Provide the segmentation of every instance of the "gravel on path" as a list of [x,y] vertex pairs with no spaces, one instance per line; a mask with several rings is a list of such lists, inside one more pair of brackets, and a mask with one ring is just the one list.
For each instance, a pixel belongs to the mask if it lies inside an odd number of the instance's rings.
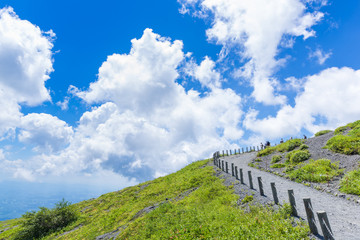
[[[227,175],[231,178],[236,178],[231,176],[231,163],[232,163],[239,168],[243,169],[244,177],[244,184],[240,189],[249,189],[248,171],[252,172],[253,185],[256,191],[251,191],[256,194],[253,196],[259,201],[265,203],[272,199],[272,194],[270,184],[271,182],[275,182],[280,203],[289,202],[288,194],[288,190],[293,189],[296,201],[297,211],[300,218],[307,219],[303,202],[303,198],[311,198],[311,201],[315,215],[317,211],[326,211],[335,239],[347,240],[360,239],[360,206],[355,203],[314,189],[267,172],[262,171],[248,166],[248,163],[256,158],[256,152],[222,157],[219,159],[228,162],[229,166],[229,172]],[[265,197],[261,197],[259,193],[259,189],[257,181],[257,177],[261,177],[262,179],[265,195]],[[322,234],[321,228],[316,216],[316,223],[319,233]]]

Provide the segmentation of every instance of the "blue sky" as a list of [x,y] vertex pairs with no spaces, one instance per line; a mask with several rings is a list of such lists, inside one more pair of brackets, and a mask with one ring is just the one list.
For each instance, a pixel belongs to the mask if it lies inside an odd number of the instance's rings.
[[63,184],[73,183],[102,186],[114,189],[131,185],[176,171],[192,161],[208,157],[216,150],[258,145],[266,140],[277,142],[281,138],[300,137],[304,134],[311,136],[321,129],[333,129],[340,125],[360,119],[360,44],[360,1],[318,0],[241,0],[222,0],[88,1],[2,0],[0,4],[0,99],[3,114],[0,118],[0,185],[10,181]]

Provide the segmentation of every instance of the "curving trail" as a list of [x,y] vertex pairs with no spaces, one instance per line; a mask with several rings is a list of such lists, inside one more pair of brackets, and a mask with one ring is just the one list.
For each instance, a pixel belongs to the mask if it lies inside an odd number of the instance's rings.
[[[287,190],[292,189],[294,190],[298,215],[303,219],[307,219],[303,202],[303,198],[311,198],[311,202],[316,216],[316,210],[317,211],[326,211],[335,239],[347,240],[360,239],[360,206],[353,202],[325,193],[318,191],[314,189],[267,172],[262,171],[248,166],[248,163],[256,157],[256,153],[246,153],[244,154],[221,157],[220,159],[229,163],[229,174],[231,178],[231,163],[243,169],[244,177],[244,184],[248,186],[249,182],[247,172],[251,170],[252,174],[253,184],[255,191],[259,191],[257,180],[257,177],[261,177],[264,188],[265,198],[273,199],[270,184],[270,183],[275,181],[280,204],[285,201],[289,202]],[[322,233],[317,216],[316,217],[318,232],[322,235]]]

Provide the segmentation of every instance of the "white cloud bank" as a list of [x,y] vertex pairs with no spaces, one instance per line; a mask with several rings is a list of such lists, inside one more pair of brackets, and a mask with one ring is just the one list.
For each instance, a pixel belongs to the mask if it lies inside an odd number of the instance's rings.
[[[355,70],[346,67],[342,68],[335,67],[324,70],[318,74],[306,78],[304,89],[296,98],[294,107],[287,105],[282,107],[275,117],[268,117],[264,119],[257,119],[258,111],[252,111],[247,114],[243,125],[248,129],[266,138],[276,138],[288,135],[297,135],[303,128],[315,134],[318,130],[333,129],[339,126],[360,119],[360,110],[359,106],[360,100],[360,70]],[[322,118],[325,121],[317,121]]]
[[[81,91],[72,86],[71,91],[89,104],[99,104],[101,105],[83,114],[74,133],[64,122],[46,115],[31,115],[22,121],[24,129],[19,136],[20,141],[37,142],[46,131],[49,142],[40,142],[36,145],[58,151],[61,143],[69,143],[68,147],[55,154],[42,154],[34,158],[33,176],[64,176],[68,175],[99,176],[104,172],[114,172],[131,182],[154,178],[174,171],[197,159],[202,159],[209,156],[220,147],[236,147],[231,142],[240,138],[244,134],[238,125],[242,116],[241,99],[232,89],[219,89],[220,75],[213,71],[203,73],[203,69],[212,70],[215,64],[207,57],[200,66],[194,65],[192,71],[203,84],[212,86],[209,92],[202,97],[198,91],[191,90],[187,91],[177,82],[181,66],[186,59],[181,41],[164,38],[146,28],[141,38],[132,40],[132,47],[129,54],[112,54],[100,67],[97,81],[91,83],[88,90]],[[25,177],[29,177],[28,172],[18,172]]]
[[[181,13],[189,12],[189,8],[194,10],[196,16],[207,19],[211,19],[213,26],[206,31],[209,40],[214,41],[218,44],[223,46],[222,52],[225,53],[232,51],[237,51],[239,56],[239,60],[247,62],[244,66],[237,71],[237,75],[250,80],[254,90],[252,94],[256,101],[269,105],[286,103],[286,96],[276,93],[276,87],[278,80],[272,77],[277,68],[285,63],[285,59],[277,59],[279,51],[279,46],[283,46],[292,47],[295,37],[303,36],[304,39],[315,36],[315,31],[310,28],[321,20],[325,14],[317,11],[309,13],[305,2],[300,0],[240,0],[178,0],[182,5]],[[326,4],[326,1],[321,1],[322,5]],[[315,1],[313,1],[306,1],[311,3]]]
[[14,12],[12,8],[4,8],[0,10],[0,107],[1,114],[0,119],[0,140],[14,134],[14,130],[20,123],[20,119],[22,116],[20,104],[25,104],[29,106],[34,106],[42,103],[42,102],[51,100],[49,93],[45,86],[45,81],[49,79],[49,74],[53,71],[52,64],[52,54],[51,50],[53,46],[51,39],[54,35],[51,31],[47,33],[42,32],[38,27],[25,20],[21,20]]

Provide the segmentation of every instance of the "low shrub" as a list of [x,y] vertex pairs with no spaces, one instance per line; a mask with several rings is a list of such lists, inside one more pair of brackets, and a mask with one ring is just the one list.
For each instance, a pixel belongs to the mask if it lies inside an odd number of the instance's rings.
[[338,163],[333,163],[328,159],[320,159],[315,161],[310,159],[310,163],[302,164],[300,168],[289,171],[288,176],[292,179],[298,182],[306,181],[313,182],[325,182],[330,180],[335,176],[342,174],[342,170],[339,170],[339,166]]
[[309,148],[308,145],[304,144],[300,145],[299,149],[301,150],[305,150]]
[[308,150],[294,150],[286,155],[287,159],[286,163],[297,164],[301,162],[305,161],[309,159],[311,155]]
[[253,195],[246,195],[242,201],[243,204],[253,201]]
[[262,159],[258,158],[254,160],[256,161],[254,162],[262,162]]
[[340,191],[346,193],[358,195],[360,195],[360,169],[356,169],[358,170],[351,171],[345,174],[345,176],[341,179],[340,186]]
[[275,150],[276,152],[276,147],[268,147],[258,152],[257,157],[261,157],[266,156],[274,152]]
[[334,135],[337,135],[342,134],[346,131],[348,127],[346,126],[342,126],[337,128],[336,128],[334,132]]
[[285,164],[281,163],[276,163],[272,165],[271,164],[270,168],[282,168],[286,166]]
[[272,156],[272,158],[271,163],[275,163],[279,162],[282,158],[282,156],[280,155],[276,155]]
[[40,210],[37,212],[34,211],[25,213],[21,224],[23,230],[19,232],[15,239],[36,239],[41,238],[51,233],[58,231],[71,223],[77,219],[77,214],[73,209],[70,203],[63,199],[63,200],[56,204],[54,209],[49,209],[44,207],[40,207]]
[[302,144],[302,140],[300,139],[293,139],[289,140],[276,146],[276,149],[280,152],[288,152],[293,150],[297,147],[298,147]]
[[323,130],[321,131],[320,131],[316,133],[315,132],[315,137],[317,137],[325,134],[331,132],[331,130]]
[[328,141],[325,147],[332,151],[339,153],[342,153],[348,155],[359,154],[360,152],[360,137],[337,135],[328,140]]

